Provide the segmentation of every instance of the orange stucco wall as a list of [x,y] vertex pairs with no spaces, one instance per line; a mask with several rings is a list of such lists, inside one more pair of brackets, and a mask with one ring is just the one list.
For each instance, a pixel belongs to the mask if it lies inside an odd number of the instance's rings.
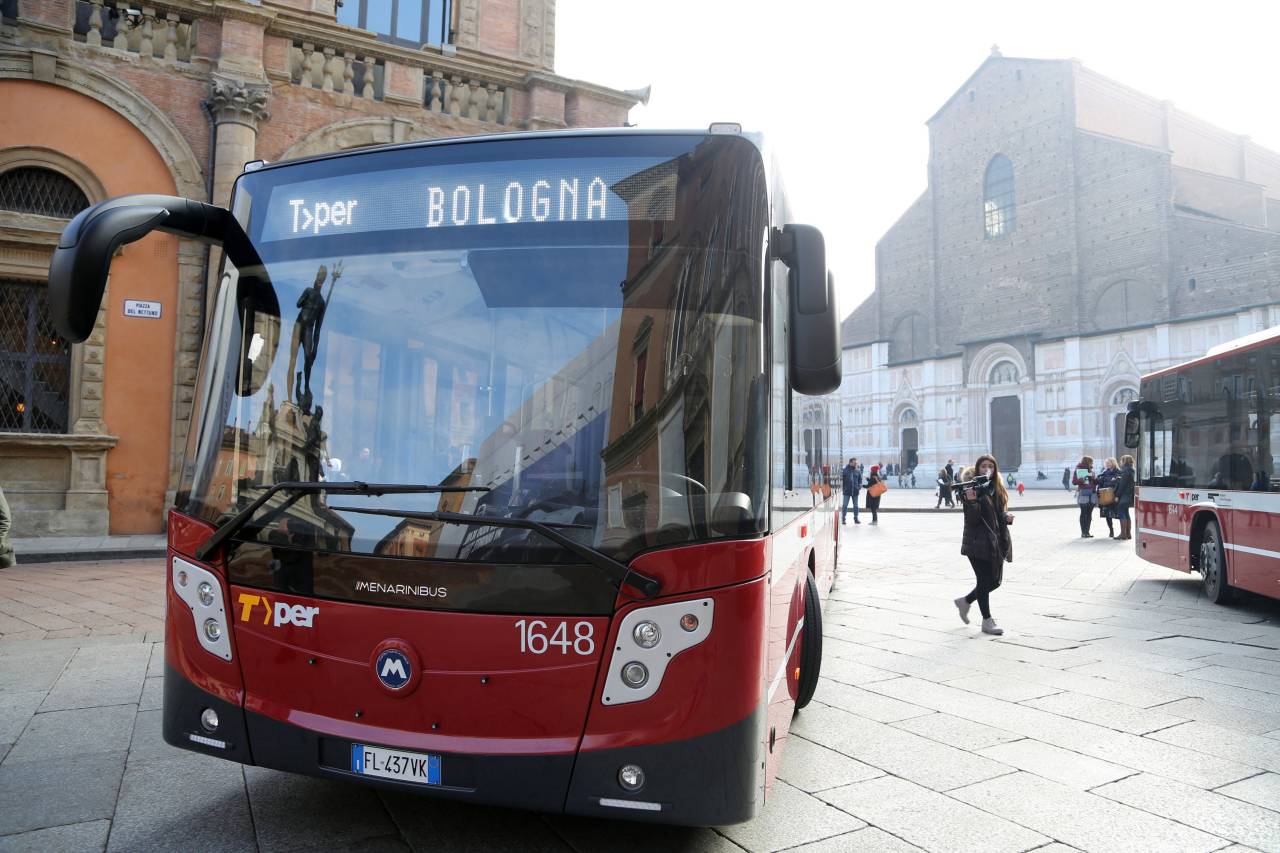
[[[177,241],[173,236],[155,233],[127,247],[113,260],[107,300],[107,337],[103,410],[107,432],[119,436],[119,443],[107,456],[106,485],[109,493],[110,533],[119,534],[160,532],[162,525],[168,472],[177,302]],[[35,146],[53,149],[80,162],[95,174],[109,196],[143,192],[175,194],[175,183],[163,159],[142,133],[125,118],[99,102],[62,87],[33,81],[0,81],[0,115],[22,117],[20,121],[0,121],[0,147]],[[124,299],[156,300],[164,304],[160,320],[124,317]]]

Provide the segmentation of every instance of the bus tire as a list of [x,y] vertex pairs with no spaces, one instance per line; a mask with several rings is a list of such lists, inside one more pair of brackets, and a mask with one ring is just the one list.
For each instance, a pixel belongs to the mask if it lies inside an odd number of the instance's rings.
[[1214,603],[1222,605],[1231,602],[1233,591],[1227,580],[1227,567],[1220,529],[1216,520],[1209,520],[1202,531],[1199,542],[1199,564],[1205,596]]
[[806,572],[804,615],[805,620],[801,638],[800,674],[795,707],[797,711],[808,705],[816,690],[820,673],[822,654],[822,620],[819,591],[816,581],[812,573]]

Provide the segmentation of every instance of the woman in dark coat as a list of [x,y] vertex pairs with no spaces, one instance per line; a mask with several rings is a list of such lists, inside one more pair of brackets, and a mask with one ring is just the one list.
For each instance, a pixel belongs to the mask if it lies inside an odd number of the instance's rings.
[[1104,507],[1099,500],[1099,511],[1101,516],[1107,524],[1110,538],[1115,538],[1114,522],[1118,517],[1116,505],[1114,499],[1114,493],[1119,483],[1121,472],[1116,459],[1108,456],[1104,463],[1104,469],[1097,479],[1097,486],[1099,497],[1101,497],[1101,490],[1108,488],[1113,490],[1113,502]]
[[[1097,479],[1093,473],[1094,459],[1086,455],[1081,459],[1072,475],[1072,483],[1077,489],[1077,502],[1080,512],[1079,522],[1081,531],[1081,538],[1093,538],[1090,531],[1093,512],[1093,508],[1097,503]],[[1081,471],[1085,472],[1085,476],[1080,476]]]
[[1132,524],[1129,512],[1133,505],[1135,494],[1135,482],[1136,474],[1134,457],[1130,455],[1123,455],[1121,459],[1120,475],[1116,484],[1115,516],[1120,520],[1121,532],[1119,539],[1124,540],[1131,540]]
[[964,514],[964,525],[961,553],[969,558],[976,580],[974,590],[954,601],[963,622],[969,624],[969,608],[977,600],[983,619],[982,632],[1000,636],[1004,631],[996,623],[990,611],[989,594],[1001,585],[1004,562],[1012,562],[1012,543],[1009,529],[1014,517],[1007,512],[1008,494],[993,455],[980,455],[973,469],[967,469],[960,477],[961,482],[971,481],[977,473],[992,479],[991,486],[980,491],[970,488],[961,493],[960,498]]
[[880,497],[878,494],[873,496],[871,487],[880,482],[884,479],[880,472],[880,465],[873,465],[867,481],[867,486],[866,509],[872,512],[872,525],[878,524],[878,510],[880,503]]

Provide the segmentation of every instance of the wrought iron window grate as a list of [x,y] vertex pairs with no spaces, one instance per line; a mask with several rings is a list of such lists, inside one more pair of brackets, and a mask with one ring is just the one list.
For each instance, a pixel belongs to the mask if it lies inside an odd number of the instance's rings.
[[70,344],[54,330],[50,316],[46,285],[36,282],[0,279],[0,431],[66,433],[69,425]]
[[0,209],[67,219],[71,218],[90,205],[88,199],[75,183],[66,177],[50,169],[25,165],[0,174]]

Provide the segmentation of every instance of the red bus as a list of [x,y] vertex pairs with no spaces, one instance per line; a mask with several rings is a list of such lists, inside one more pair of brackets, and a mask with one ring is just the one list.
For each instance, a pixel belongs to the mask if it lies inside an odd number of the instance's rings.
[[225,256],[208,324],[181,486],[170,516],[163,729],[169,744],[237,762],[511,807],[699,825],[746,821],[764,805],[794,713],[812,697],[821,664],[821,606],[835,575],[835,391],[840,381],[838,313],[820,231],[791,223],[782,185],[762,139],[727,125],[699,132],[600,131],[496,136],[384,147],[272,165],[252,163],[236,183],[229,210],[172,197],[129,196],[90,207],[67,226],[51,268],[51,304],[63,335],[80,342],[92,331],[113,250],[156,229],[221,245]]
[[1136,551],[1144,559],[1186,572],[1197,571],[1202,577],[1205,596],[1216,603],[1226,603],[1236,588],[1280,599],[1280,403],[1280,327],[1212,348],[1205,357],[1142,378],[1139,400],[1130,405],[1125,442],[1137,450]]

